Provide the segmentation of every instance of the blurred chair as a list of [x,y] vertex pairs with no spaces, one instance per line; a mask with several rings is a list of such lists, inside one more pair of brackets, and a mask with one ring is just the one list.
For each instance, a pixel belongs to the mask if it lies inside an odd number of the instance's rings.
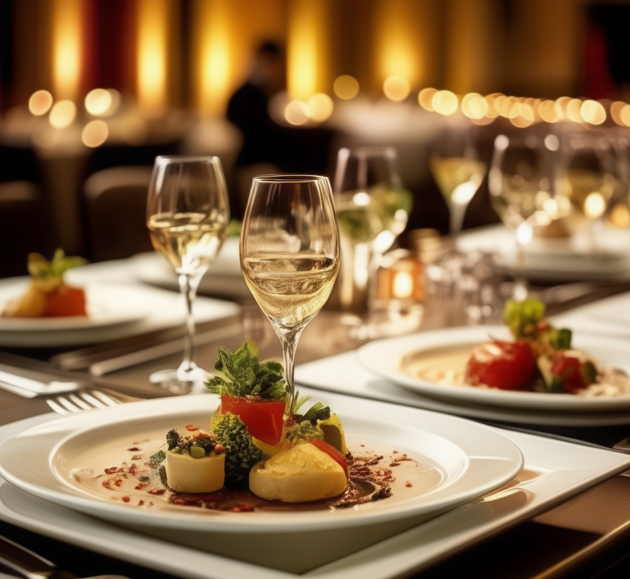
[[92,174],[84,183],[84,193],[91,261],[99,261],[126,258],[138,253],[153,250],[146,225],[146,201],[152,168],[147,166],[127,166],[105,169]]
[[53,230],[40,189],[36,184],[25,181],[11,181],[0,183],[0,277],[6,277],[20,275],[28,275],[27,266],[27,255],[32,252],[38,252],[50,259],[54,250]]

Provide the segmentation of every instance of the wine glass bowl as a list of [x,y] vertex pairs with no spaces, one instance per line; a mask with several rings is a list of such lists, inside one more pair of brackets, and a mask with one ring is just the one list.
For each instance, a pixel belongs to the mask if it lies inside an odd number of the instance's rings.
[[294,404],[293,365],[298,341],[303,330],[328,299],[337,276],[339,265],[339,234],[330,185],[326,177],[303,175],[268,175],[254,178],[243,221],[240,243],[241,268],[246,282],[254,298],[272,325],[282,346],[289,403],[287,411],[291,415]]
[[449,231],[451,235],[456,235],[461,231],[466,210],[481,184],[487,171],[487,164],[481,160],[470,136],[467,131],[457,131],[448,133],[437,141],[433,149],[429,163],[431,172],[441,194],[447,204],[449,211]]
[[157,252],[165,256],[178,275],[180,290],[186,302],[186,319],[184,339],[184,358],[178,369],[158,371],[150,376],[150,382],[163,386],[176,394],[190,391],[196,383],[205,380],[207,374],[192,361],[193,349],[194,323],[192,308],[199,282],[216,256],[226,237],[229,220],[229,199],[219,157],[189,156],[158,156],[155,161],[147,198],[147,225],[152,243]]

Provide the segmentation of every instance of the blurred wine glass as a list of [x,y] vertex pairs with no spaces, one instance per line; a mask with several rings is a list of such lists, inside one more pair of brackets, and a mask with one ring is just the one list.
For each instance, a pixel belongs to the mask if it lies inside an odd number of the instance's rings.
[[397,237],[405,229],[413,202],[411,193],[403,186],[397,170],[397,152],[391,147],[361,147],[352,149],[344,148],[339,150],[334,183],[335,203],[343,250],[343,258],[340,285],[340,301],[343,309],[359,314],[364,314],[368,312],[376,272],[382,256],[392,245]]
[[256,301],[273,326],[282,346],[289,402],[287,412],[291,417],[295,401],[293,373],[295,353],[301,332],[323,306],[330,294],[338,273],[340,251],[338,230],[331,188],[327,177],[303,175],[268,175],[254,178],[244,217],[240,242],[241,268],[246,282]]
[[220,159],[216,157],[174,156],[158,156],[155,161],[147,199],[147,225],[154,248],[168,259],[178,276],[179,286],[186,303],[186,316],[183,360],[178,369],[163,370],[150,375],[150,381],[166,388],[173,393],[187,393],[206,378],[206,373],[193,362],[193,341],[195,326],[192,309],[198,286],[202,277],[216,256],[226,237],[229,220],[229,206],[228,195]]
[[434,146],[430,160],[430,168],[435,181],[448,207],[450,220],[449,231],[451,235],[456,235],[461,231],[466,210],[472,199],[479,188],[487,171],[487,164],[481,160],[468,131],[464,130],[450,131],[439,139]]
[[612,142],[602,132],[588,131],[569,134],[565,140],[563,150],[566,159],[563,164],[562,181],[563,193],[570,201],[575,213],[574,221],[578,217],[589,233],[591,253],[599,253],[598,238],[604,223],[604,218],[612,204],[624,194],[625,188],[620,172],[623,168],[622,163],[618,163],[618,154],[616,155]]
[[517,249],[514,294],[515,299],[521,300],[527,297],[528,291],[525,279],[526,265],[526,246],[532,239],[534,228],[539,225],[546,225],[570,212],[567,201],[556,194],[557,186],[552,153],[560,148],[558,138],[554,135],[542,135],[526,132],[513,135],[498,135],[495,140],[488,184],[492,206],[504,224],[515,232]]

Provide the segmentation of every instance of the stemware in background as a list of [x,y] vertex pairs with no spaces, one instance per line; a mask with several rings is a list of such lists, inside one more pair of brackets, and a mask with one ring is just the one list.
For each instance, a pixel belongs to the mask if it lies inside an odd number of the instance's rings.
[[554,135],[540,135],[524,131],[522,133],[508,136],[503,134],[497,136],[494,143],[494,149],[489,176],[489,188],[492,207],[506,226],[515,231],[517,248],[515,278],[513,298],[521,300],[527,297],[528,291],[525,279],[526,265],[526,246],[532,239],[534,228],[539,225],[547,225],[552,221],[560,218],[570,211],[562,196],[556,196],[557,184],[552,156],[552,152],[557,151],[559,146],[558,138]]
[[603,226],[603,219],[613,202],[619,199],[625,190],[622,180],[619,175],[619,166],[611,141],[602,132],[584,131],[582,132],[569,134],[565,140],[564,152],[565,158],[562,177],[563,193],[570,201],[574,211],[574,221],[582,221],[581,225],[589,232],[590,252],[594,254],[599,253],[598,236]]
[[411,193],[403,186],[397,170],[397,152],[391,147],[361,147],[352,149],[344,148],[339,150],[334,184],[336,210],[342,240],[343,256],[339,290],[339,298],[341,309],[360,315],[368,314],[372,296],[376,272],[382,256],[393,244],[397,236],[404,231],[413,203]]
[[254,178],[243,221],[240,243],[241,268],[246,282],[260,308],[270,321],[281,343],[289,398],[287,412],[291,414],[295,404],[293,372],[295,353],[301,333],[309,322],[319,311],[329,297],[338,272],[340,250],[338,229],[330,183],[326,177],[303,175],[269,175]]
[[481,160],[468,130],[450,131],[439,139],[433,149],[430,160],[430,169],[437,185],[449,208],[449,231],[451,235],[456,235],[461,231],[466,210],[472,199],[479,188],[487,171],[487,164]]
[[186,393],[206,378],[206,373],[193,362],[193,343],[195,326],[192,309],[199,282],[216,256],[226,237],[229,220],[229,206],[228,193],[219,157],[171,156],[158,156],[155,161],[147,199],[147,225],[154,248],[168,259],[178,276],[180,290],[186,302],[186,316],[183,360],[178,369],[158,371],[150,376],[151,382],[162,386],[175,393]]

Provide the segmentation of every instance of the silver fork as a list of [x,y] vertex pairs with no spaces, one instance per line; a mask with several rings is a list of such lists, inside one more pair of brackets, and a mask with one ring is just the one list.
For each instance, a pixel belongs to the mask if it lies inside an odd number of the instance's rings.
[[59,396],[54,399],[47,399],[46,402],[53,411],[59,414],[67,414],[79,412],[86,410],[101,409],[115,406],[127,402],[136,401],[140,399],[131,396],[114,393],[110,394],[99,390],[84,390],[64,396]]

